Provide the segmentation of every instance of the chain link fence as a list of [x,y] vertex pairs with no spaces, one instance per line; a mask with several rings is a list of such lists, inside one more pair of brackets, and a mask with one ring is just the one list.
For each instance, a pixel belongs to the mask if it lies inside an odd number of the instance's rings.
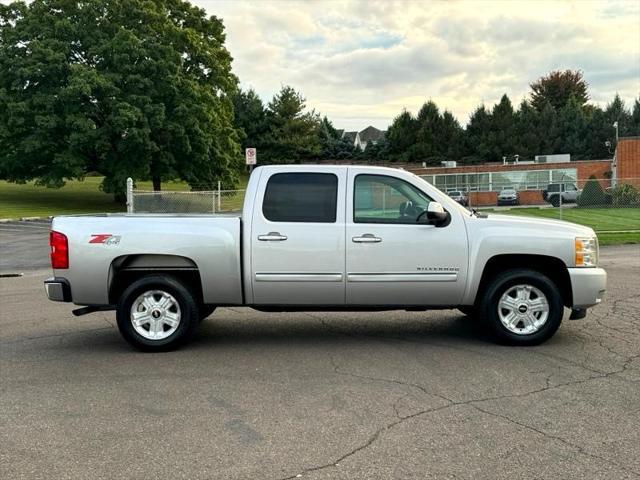
[[243,205],[245,190],[222,190],[184,191],[151,191],[134,189],[132,180],[127,182],[127,212],[132,213],[159,213],[182,214],[211,214],[240,212]]
[[524,215],[563,220],[590,226],[598,233],[640,233],[640,178],[590,178],[588,179],[565,179],[554,181],[541,187],[529,188],[525,185],[494,182],[489,190],[479,191],[476,185],[458,182],[455,190],[447,190],[446,193],[461,204],[468,207],[500,213]]
[[[466,207],[509,213],[528,214],[592,225],[596,231],[609,232],[640,232],[640,178],[613,179],[609,178],[561,179],[548,183],[528,183],[515,184],[508,182],[494,181],[488,186],[473,182],[468,183],[458,180],[454,188],[439,188]],[[127,192],[128,213],[184,213],[211,214],[241,212],[244,200],[245,190],[171,191],[158,192],[133,189],[133,182],[129,182]],[[392,191],[384,200],[385,208],[395,207]]]

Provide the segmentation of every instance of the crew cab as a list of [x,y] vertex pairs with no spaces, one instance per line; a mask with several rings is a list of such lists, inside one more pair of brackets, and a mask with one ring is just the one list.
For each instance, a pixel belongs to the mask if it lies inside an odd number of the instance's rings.
[[363,166],[288,166],[256,167],[249,180],[241,216],[125,214],[55,217],[50,236],[53,276],[44,282],[49,299],[83,305],[73,313],[79,315],[101,310],[115,310],[119,331],[128,342],[143,350],[167,350],[181,345],[193,334],[199,322],[219,306],[247,306],[263,311],[320,310],[418,310],[454,308],[485,322],[500,341],[516,345],[534,345],[549,339],[560,326],[565,308],[572,309],[571,318],[584,318],[587,308],[599,304],[605,292],[606,272],[598,266],[598,242],[593,229],[565,222],[496,214],[484,215],[467,210],[420,177],[400,169]]

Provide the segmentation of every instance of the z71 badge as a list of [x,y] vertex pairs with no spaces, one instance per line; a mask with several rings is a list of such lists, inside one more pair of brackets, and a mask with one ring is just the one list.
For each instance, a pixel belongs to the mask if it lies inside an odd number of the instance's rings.
[[117,235],[107,234],[92,234],[90,239],[88,243],[96,244],[113,245],[118,245],[122,236]]

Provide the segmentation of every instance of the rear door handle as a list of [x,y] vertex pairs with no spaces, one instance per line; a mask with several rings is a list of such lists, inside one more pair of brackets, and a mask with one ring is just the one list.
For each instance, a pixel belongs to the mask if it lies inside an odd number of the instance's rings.
[[257,237],[259,241],[283,241],[287,240],[288,236],[282,235],[278,232],[269,232],[268,234],[264,235],[260,235]]
[[372,234],[363,234],[362,236],[352,237],[352,241],[355,243],[378,243],[382,241],[383,240],[379,237],[375,236]]

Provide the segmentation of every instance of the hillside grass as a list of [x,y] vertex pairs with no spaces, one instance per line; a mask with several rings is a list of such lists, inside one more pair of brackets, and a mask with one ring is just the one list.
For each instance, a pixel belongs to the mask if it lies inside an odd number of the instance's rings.
[[494,210],[493,213],[515,215],[541,217],[562,220],[592,227],[596,232],[600,232],[638,231],[640,234],[640,208],[567,208],[563,209],[555,208],[516,208],[507,210]]
[[[87,177],[82,181],[67,181],[65,186],[59,189],[36,186],[33,181],[26,184],[15,184],[0,180],[0,219],[17,219],[27,217],[44,217],[68,214],[82,214],[116,212],[126,212],[126,206],[113,201],[113,195],[102,192],[99,187],[104,177]],[[191,189],[185,182],[166,182],[162,184],[162,190],[175,191],[187,191]],[[137,182],[136,188],[142,190],[152,190],[151,182]],[[243,177],[238,188],[242,189],[246,188],[247,178]]]

